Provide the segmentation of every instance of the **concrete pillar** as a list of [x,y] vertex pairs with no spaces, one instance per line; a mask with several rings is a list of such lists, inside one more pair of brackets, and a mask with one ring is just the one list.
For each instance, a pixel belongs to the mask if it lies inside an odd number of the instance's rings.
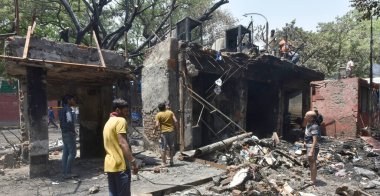
[[97,87],[95,86],[93,87],[87,87],[82,90],[86,93],[81,93],[81,99],[84,103],[80,107],[80,148],[80,154],[81,158],[98,158],[104,156],[103,135],[102,135],[104,126],[109,117],[109,115],[112,109],[112,86]]
[[47,102],[46,79],[46,71],[41,68],[31,67],[27,67],[27,103],[28,119],[30,131],[29,138],[30,143],[29,148],[30,151],[29,154],[30,167],[29,174],[31,178],[46,175],[48,170],[48,153],[49,147],[47,117]]
[[27,97],[27,86],[26,79],[21,77],[18,81],[19,97],[19,104],[20,124],[20,131],[22,143],[21,148],[21,158],[23,162],[29,162],[29,128],[26,119],[28,119],[28,113],[27,106],[28,108]]
[[180,137],[181,150],[188,150],[193,149],[194,143],[193,139],[197,137],[192,134],[194,134],[193,129],[193,100],[190,95],[188,90],[182,84],[191,88],[192,90],[192,82],[191,77],[187,74],[186,53],[185,48],[186,44],[182,43],[182,47],[179,45],[180,50],[179,57],[178,56],[179,62],[179,71],[180,75],[179,80],[179,101],[181,113],[179,118],[180,126],[181,127],[179,131],[183,131],[182,141]]

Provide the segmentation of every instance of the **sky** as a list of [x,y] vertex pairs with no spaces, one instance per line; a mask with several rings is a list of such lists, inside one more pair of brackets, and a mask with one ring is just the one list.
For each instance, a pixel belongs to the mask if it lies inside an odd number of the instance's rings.
[[[235,18],[239,19],[239,24],[247,26],[250,21],[250,16],[244,18],[243,14],[248,13],[258,13],[263,15],[267,18],[269,25],[269,29],[282,29],[286,23],[290,23],[294,19],[296,19],[296,26],[301,27],[307,31],[316,31],[318,23],[323,22],[328,22],[335,21],[336,16],[342,16],[349,11],[353,9],[350,5],[349,0],[289,0],[285,1],[275,0],[229,0],[229,3],[221,6],[222,9],[229,10]],[[258,15],[252,15],[253,22],[259,25],[265,25],[265,19]]]

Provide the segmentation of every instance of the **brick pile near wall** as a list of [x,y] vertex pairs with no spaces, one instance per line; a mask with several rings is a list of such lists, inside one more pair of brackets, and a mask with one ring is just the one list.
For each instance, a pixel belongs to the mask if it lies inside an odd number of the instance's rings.
[[153,132],[155,125],[155,119],[154,121],[155,115],[153,114],[145,114],[144,112],[143,116],[144,122],[144,132],[148,139],[152,141],[158,141],[159,139],[160,133],[158,132],[157,131],[154,135]]

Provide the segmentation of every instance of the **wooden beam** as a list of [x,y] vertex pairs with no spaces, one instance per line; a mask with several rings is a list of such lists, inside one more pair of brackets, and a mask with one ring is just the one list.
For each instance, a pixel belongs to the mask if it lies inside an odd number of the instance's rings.
[[67,62],[53,61],[49,60],[33,59],[29,59],[18,57],[10,56],[0,55],[0,59],[10,60],[12,61],[26,63],[27,65],[25,66],[49,68],[47,67],[50,67],[45,64],[49,64],[62,66],[77,67],[86,67],[99,69],[100,68],[103,70],[110,72],[121,73],[128,74],[132,74],[132,71],[128,70],[119,69],[115,69],[105,68],[99,67],[99,65],[87,64],[73,63]]
[[31,30],[31,35],[35,34],[34,33],[34,30],[36,26],[36,22],[34,20]]
[[27,58],[28,51],[30,39],[32,30],[32,27],[30,26],[28,26],[28,29],[26,38],[24,47],[23,54],[22,58],[25,59]]
[[102,54],[101,49],[96,36],[95,32],[93,32],[93,37],[95,41],[97,48],[99,56],[99,57],[101,64],[102,67],[106,67],[104,59]]
[[6,38],[17,34],[14,32],[13,33],[9,33],[1,34],[0,35],[1,40],[2,38]]

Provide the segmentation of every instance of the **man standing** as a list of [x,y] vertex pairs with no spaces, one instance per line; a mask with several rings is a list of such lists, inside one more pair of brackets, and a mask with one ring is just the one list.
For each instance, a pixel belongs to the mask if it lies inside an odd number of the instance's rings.
[[320,132],[320,128],[316,122],[316,115],[314,111],[308,111],[305,115],[304,122],[305,128],[305,132],[304,143],[307,150],[307,156],[309,161],[311,178],[310,185],[315,185],[316,183],[317,171],[316,161],[318,156],[319,150],[319,139],[321,134]]
[[355,66],[353,61],[352,60],[351,58],[347,63],[346,70],[346,77],[349,78],[347,77],[352,77],[352,71],[354,67]]
[[169,148],[170,158],[170,166],[174,165],[173,159],[175,151],[174,152],[175,127],[176,129],[177,120],[174,114],[171,110],[167,109],[167,107],[165,103],[160,103],[158,106],[159,112],[156,114],[155,119],[156,123],[155,124],[155,129],[153,130],[153,134],[157,131],[161,131],[160,145],[162,162],[163,166],[166,166],[166,148]]
[[77,175],[71,173],[72,165],[75,158],[77,149],[76,148],[76,135],[74,123],[74,115],[72,110],[71,107],[76,105],[75,98],[71,95],[65,95],[62,100],[62,108],[59,112],[59,117],[60,125],[62,133],[63,147],[62,161],[63,173],[63,177],[65,178],[76,177]]
[[58,127],[55,122],[55,117],[54,112],[51,106],[50,106],[48,110],[48,127],[51,123],[55,128],[59,128]]
[[104,127],[103,134],[104,146],[106,153],[104,164],[104,172],[106,172],[108,177],[108,181],[109,191],[110,196],[131,196],[131,191],[130,187],[131,185],[131,173],[127,166],[126,160],[132,165],[133,174],[138,174],[138,169],[135,158],[132,156],[132,152],[126,139],[127,123],[126,118],[128,114],[128,104],[125,100],[121,99],[115,99],[112,104],[112,112],[109,119],[106,123]]

